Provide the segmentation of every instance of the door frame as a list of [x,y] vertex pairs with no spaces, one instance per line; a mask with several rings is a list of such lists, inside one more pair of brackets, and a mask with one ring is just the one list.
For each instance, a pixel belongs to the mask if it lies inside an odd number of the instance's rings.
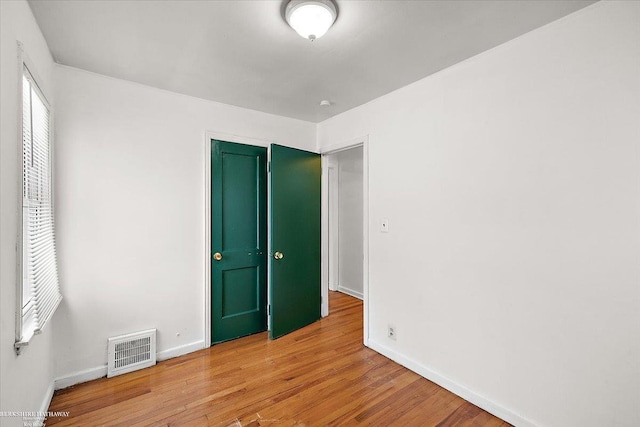
[[[328,286],[329,291],[338,291],[337,285],[339,278],[339,223],[340,219],[339,212],[339,169],[333,164],[327,163],[325,168],[327,184],[327,226],[326,228],[328,237],[337,235],[333,242],[328,238],[326,262]],[[333,154],[326,154],[328,159]]]
[[321,204],[322,208],[321,221],[321,280],[322,302],[321,313],[324,318],[329,314],[328,294],[329,290],[329,226],[329,179],[328,166],[325,157],[352,148],[363,147],[363,153],[363,328],[363,339],[364,345],[368,346],[369,338],[369,215],[369,136],[365,135],[351,140],[340,142],[321,148],[320,153],[322,157],[322,187]]
[[[204,150],[205,189],[204,200],[204,229],[205,233],[204,246],[204,318],[205,322],[204,331],[204,338],[205,348],[211,347],[212,343],[211,336],[211,322],[212,318],[211,307],[211,179],[212,175],[211,158],[211,139],[223,141],[267,148],[267,162],[269,161],[272,141],[249,137],[212,131],[205,131]],[[267,275],[267,307],[270,303],[269,291],[271,286],[270,277],[271,276]],[[270,214],[270,199],[267,195],[267,224],[270,224],[271,219]],[[267,171],[267,194],[269,194],[270,182],[270,175]],[[271,234],[270,227],[267,227],[267,242],[271,242]],[[267,326],[269,329],[269,319],[267,319]],[[267,251],[271,250],[268,246]]]

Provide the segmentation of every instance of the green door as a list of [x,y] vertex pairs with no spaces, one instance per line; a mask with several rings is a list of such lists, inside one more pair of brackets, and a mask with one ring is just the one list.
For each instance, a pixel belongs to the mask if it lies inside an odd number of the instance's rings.
[[266,330],[267,323],[266,302],[267,276],[267,201],[266,168],[267,152],[266,148],[212,140],[211,144],[212,188],[211,224],[212,326],[212,343],[217,343]]
[[271,338],[277,338],[320,319],[321,291],[320,285],[321,191],[321,157],[317,154],[276,145],[271,145],[271,249],[270,268],[271,276],[270,301],[271,306],[270,327]]

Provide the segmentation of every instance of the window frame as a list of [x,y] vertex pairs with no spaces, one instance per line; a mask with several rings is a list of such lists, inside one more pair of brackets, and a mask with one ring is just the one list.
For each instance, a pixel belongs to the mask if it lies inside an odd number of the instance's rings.
[[28,345],[31,339],[41,331],[36,332],[35,311],[35,303],[33,298],[25,303],[23,297],[25,282],[25,262],[24,241],[25,235],[24,228],[25,224],[24,215],[24,167],[23,162],[24,126],[24,107],[23,103],[24,87],[23,79],[26,76],[30,83],[30,87],[35,91],[48,112],[49,128],[48,138],[49,150],[48,171],[49,175],[51,202],[51,208],[55,210],[54,159],[54,114],[52,106],[39,83],[43,80],[39,77],[34,64],[24,50],[23,44],[19,40],[17,44],[18,58],[17,64],[18,90],[17,106],[18,110],[18,148],[17,152],[18,168],[18,214],[16,254],[15,342],[14,347],[18,356],[24,347]]

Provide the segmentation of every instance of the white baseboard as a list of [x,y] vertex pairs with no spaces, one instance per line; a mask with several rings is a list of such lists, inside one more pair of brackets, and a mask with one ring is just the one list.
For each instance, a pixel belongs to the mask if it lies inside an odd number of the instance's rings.
[[162,361],[197,351],[206,347],[203,339],[199,341],[195,342],[176,347],[158,352],[156,356],[158,361]]
[[428,367],[417,362],[401,354],[370,338],[368,341],[368,347],[396,362],[425,378],[437,384],[471,403],[513,425],[520,427],[536,427],[537,425],[531,421],[496,403],[478,394]]
[[356,291],[346,287],[340,286],[339,285],[337,290],[348,295],[352,296],[361,300],[363,300],[363,293],[361,292]]
[[33,421],[33,425],[45,425],[45,418],[44,414],[48,411],[54,392],[54,383],[52,382],[47,390],[39,411],[38,415],[38,419]]
[[[51,392],[52,396],[54,387],[57,390],[66,388],[76,384],[82,383],[101,378],[107,376],[107,365],[100,366],[80,371],[55,379]],[[203,340],[191,343],[165,350],[156,353],[157,360],[160,361],[169,359],[200,350],[204,348],[204,342]]]
[[107,373],[107,365],[104,365],[80,371],[61,377],[55,379],[54,384],[55,390],[63,389],[71,386],[77,384],[86,382],[104,377],[106,377]]

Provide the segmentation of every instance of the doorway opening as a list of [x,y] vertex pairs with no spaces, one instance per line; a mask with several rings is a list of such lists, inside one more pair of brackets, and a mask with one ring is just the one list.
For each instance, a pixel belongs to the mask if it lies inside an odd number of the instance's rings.
[[368,136],[329,146],[322,150],[323,158],[323,184],[322,223],[323,235],[322,258],[323,262],[322,279],[322,316],[328,316],[330,311],[330,292],[339,292],[353,296],[363,301],[364,344],[368,345],[368,236],[369,232],[368,205]]
[[363,146],[358,146],[325,156],[328,185],[328,231],[329,235],[328,256],[328,280],[329,290],[342,292],[362,300],[363,296]]

